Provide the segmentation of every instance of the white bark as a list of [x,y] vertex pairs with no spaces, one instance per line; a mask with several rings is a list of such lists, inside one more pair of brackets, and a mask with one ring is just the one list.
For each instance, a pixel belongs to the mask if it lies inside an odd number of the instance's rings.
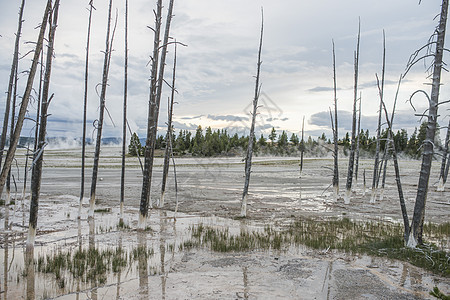
[[346,204],[350,204],[351,194],[351,192],[352,194],[351,189],[346,189],[346,191],[344,197],[344,203]]

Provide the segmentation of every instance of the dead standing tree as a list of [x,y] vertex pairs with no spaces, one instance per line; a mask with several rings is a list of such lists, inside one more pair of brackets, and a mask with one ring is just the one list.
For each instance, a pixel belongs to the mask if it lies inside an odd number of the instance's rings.
[[84,196],[85,176],[85,161],[86,139],[86,134],[87,112],[88,90],[89,63],[90,36],[91,29],[92,13],[94,8],[93,4],[93,0],[90,0],[89,5],[89,14],[88,25],[86,46],[85,65],[84,88],[84,104],[83,115],[82,138],[82,142],[81,165],[81,176],[80,197],[78,214],[78,218],[82,217],[81,216],[82,201]]
[[161,196],[159,206],[161,209],[164,205],[164,199],[167,179],[168,175],[169,167],[169,162],[172,152],[172,136],[173,132],[172,123],[173,110],[175,91],[176,67],[176,54],[177,56],[176,47],[175,43],[174,57],[172,78],[171,91],[171,96],[168,102],[168,121],[167,125],[168,127],[166,137],[166,146],[164,158],[163,173],[161,188]]
[[449,160],[448,156],[449,152],[450,134],[450,119],[447,128],[447,132],[444,145],[442,157],[441,167],[438,186],[437,191],[444,191],[448,173],[449,167]]
[[247,152],[245,160],[245,178],[244,187],[241,205],[241,212],[240,217],[247,217],[247,205],[248,191],[250,179],[251,171],[251,167],[253,151],[253,145],[255,137],[255,132],[254,134],[255,127],[257,110],[258,106],[258,101],[260,93],[260,70],[262,62],[261,61],[261,56],[263,37],[263,26],[264,24],[263,11],[261,8],[261,29],[259,47],[258,54],[257,69],[254,98],[253,102],[252,123],[251,123],[249,139]]
[[[396,104],[398,97],[399,88],[402,80],[402,74],[399,80],[395,97],[394,101],[392,114],[390,120],[389,118],[387,110],[383,100],[382,103],[382,107],[385,114],[386,121],[388,126],[389,138],[385,144],[390,144],[391,148],[394,165],[396,180],[397,188],[399,196],[399,201],[401,209],[403,219],[404,229],[404,236],[405,246],[407,243],[410,230],[408,214],[407,213],[405,201],[402,188],[400,172],[395,144],[393,140],[393,132],[392,127],[395,114]],[[380,93],[381,93],[381,89],[379,81],[377,76],[377,85]]]
[[[430,39],[429,43],[414,53],[409,61],[407,69],[408,70],[419,61],[426,57],[433,57],[433,65],[431,96],[421,89],[412,94],[410,99],[420,92],[427,96],[429,104],[427,119],[427,123],[426,136],[423,144],[422,161],[419,179],[412,223],[407,245],[413,248],[423,243],[422,236],[425,212],[431,166],[434,152],[434,141],[438,114],[439,98],[439,94],[441,82],[441,73],[443,66],[443,60],[444,44],[448,10],[448,0],[443,0],[442,3],[439,23],[433,35],[435,40]],[[435,44],[435,53],[429,53],[422,57],[418,57],[421,49],[431,49]]]
[[346,192],[344,198],[344,202],[349,205],[350,201],[351,193],[352,186],[353,172],[355,156],[356,140],[356,115],[357,107],[356,109],[358,86],[359,59],[360,39],[360,22],[359,22],[357,42],[357,48],[355,52],[354,63],[354,94],[353,109],[352,126],[352,130],[351,145],[349,159],[347,178],[346,185]]
[[358,114],[357,129],[356,147],[355,162],[355,186],[357,185],[358,179],[359,166],[360,150],[360,141],[361,121],[361,113],[362,97],[362,93],[360,93],[359,102]]
[[339,180],[338,157],[338,124],[337,101],[337,94],[336,71],[335,45],[333,40],[332,44],[333,48],[332,50],[333,58],[333,81],[334,103],[334,120],[330,109],[330,113],[333,135],[334,150],[333,153],[334,162],[333,175],[333,181],[332,179],[333,188],[334,200],[337,201],[339,194]]
[[[157,8],[155,12],[154,44],[152,59],[152,64],[150,84],[149,109],[148,115],[147,134],[145,150],[145,155],[143,181],[140,206],[140,210],[138,226],[141,229],[145,228],[147,219],[150,199],[151,182],[152,176],[154,154],[157,135],[158,120],[164,72],[166,54],[173,8],[173,0],[170,1],[166,20],[164,38],[162,46],[160,46],[160,37],[162,14],[162,0],[157,0]],[[161,61],[159,59],[159,53],[162,47]],[[159,75],[158,72],[158,62],[159,64]]]
[[19,54],[19,43],[21,35],[23,20],[23,13],[25,4],[25,0],[22,1],[19,11],[19,18],[17,31],[15,41],[14,53],[10,73],[7,95],[3,125],[0,142],[0,167],[2,162],[4,148],[6,143],[6,138],[8,126],[11,101],[14,83],[17,76],[16,75],[18,66]]
[[[106,100],[106,89],[107,87],[110,62],[115,28],[115,27],[110,37],[111,18],[112,6],[112,0],[110,0],[109,5],[107,28],[104,57],[103,71],[103,75],[102,79],[100,99],[99,118],[96,124],[97,133],[93,167],[92,176],[90,196],[90,207],[88,215],[91,219],[94,215],[95,201],[99,162],[102,133],[104,117],[104,113]],[[116,19],[116,25],[117,23],[117,17]]]
[[44,152],[44,149],[46,145],[46,131],[48,112],[48,107],[53,97],[53,95],[49,97],[50,80],[52,65],[52,61],[54,53],[54,42],[57,25],[59,6],[59,0],[56,0],[53,9],[53,14],[50,14],[49,19],[49,23],[48,46],[46,60],[42,95],[41,114],[39,126],[38,148],[34,154],[33,161],[31,188],[32,198],[31,196],[29,223],[27,243],[27,248],[33,247],[36,234],[40,188],[42,176],[42,168]]
[[48,0],[46,6],[43,17],[43,20],[41,24],[39,34],[34,52],[34,54],[31,67],[28,74],[27,84],[26,85],[16,124],[14,131],[14,133],[10,138],[10,145],[6,155],[5,161],[2,166],[2,170],[0,176],[0,198],[2,193],[11,164],[13,160],[19,139],[28,105],[32,89],[40,54],[42,50],[44,37],[45,32],[48,18],[51,10],[51,0]]
[[382,71],[381,86],[379,90],[379,94],[380,100],[378,116],[377,134],[376,139],[376,149],[374,162],[374,166],[372,182],[372,187],[371,194],[370,203],[375,203],[378,185],[379,171],[379,163],[380,146],[381,128],[382,110],[384,98],[383,99],[384,89],[385,65],[385,51],[386,53],[385,43],[384,32],[383,35],[383,50],[382,67]]
[[123,112],[123,116],[122,139],[122,150],[121,173],[121,179],[120,202],[120,212],[119,221],[123,226],[123,214],[125,191],[125,168],[126,146],[126,141],[127,133],[126,135],[127,123],[127,100],[128,78],[128,0],[125,0],[125,26],[124,49],[124,89]]

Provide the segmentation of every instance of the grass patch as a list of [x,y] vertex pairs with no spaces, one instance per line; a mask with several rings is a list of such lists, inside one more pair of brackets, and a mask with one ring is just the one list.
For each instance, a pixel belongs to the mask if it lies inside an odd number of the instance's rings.
[[65,284],[65,279],[69,273],[75,278],[81,279],[84,282],[94,282],[100,285],[106,284],[107,276],[110,272],[117,273],[128,266],[139,260],[147,260],[155,254],[153,248],[148,249],[140,246],[133,249],[129,252],[120,247],[101,250],[93,248],[77,250],[72,254],[72,251],[59,251],[52,254],[42,255],[38,257],[36,265],[38,272],[54,274],[59,287],[63,288]]
[[109,213],[111,212],[111,208],[97,208],[99,209],[95,209],[94,212],[95,213]]
[[[415,249],[411,249],[404,246],[403,237],[403,228],[401,224],[389,224],[377,222],[354,222],[346,218],[324,221],[302,220],[296,221],[283,230],[275,230],[267,225],[262,232],[254,231],[242,231],[237,235],[230,234],[228,228],[219,229],[201,224],[190,227],[191,239],[180,245],[180,250],[201,247],[205,247],[218,252],[247,251],[256,249],[265,250],[273,249],[278,250],[285,250],[292,245],[304,245],[316,249],[335,249],[351,253],[363,253],[371,255],[385,257],[407,261],[416,266],[426,269],[443,276],[450,277],[450,253],[439,249],[432,244],[426,244]],[[424,232],[425,236],[438,240],[448,239],[450,226],[446,223],[441,225],[428,224]]]

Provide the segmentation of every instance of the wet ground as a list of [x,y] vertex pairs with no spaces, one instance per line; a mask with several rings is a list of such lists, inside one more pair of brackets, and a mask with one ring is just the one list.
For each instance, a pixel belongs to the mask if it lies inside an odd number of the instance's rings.
[[[115,249],[120,245],[130,253],[137,247],[142,247],[154,253],[148,260],[134,262],[119,272],[110,272],[103,283],[84,282],[64,273],[64,286],[51,274],[46,274],[26,266],[24,244],[26,237],[29,196],[27,191],[23,208],[21,197],[22,182],[17,182],[18,189],[16,205],[10,206],[8,213],[2,206],[0,225],[2,230],[0,256],[3,266],[0,271],[0,297],[6,299],[36,298],[83,299],[283,299],[428,299],[430,290],[436,285],[445,293],[450,293],[450,279],[432,275],[407,263],[365,256],[295,247],[281,251],[259,251],[219,254],[203,249],[179,250],[179,245],[190,237],[189,227],[194,224],[207,224],[239,233],[240,229],[257,230],[267,224],[278,226],[289,223],[299,217],[323,218],[344,216],[357,220],[376,220],[382,222],[398,222],[401,218],[392,165],[389,169],[384,196],[374,204],[369,204],[370,192],[363,192],[362,171],[366,168],[367,188],[371,185],[372,160],[361,161],[359,178],[350,203],[346,205],[341,199],[334,203],[330,188],[332,159],[306,159],[301,178],[297,158],[255,158],[250,186],[248,219],[244,220],[232,220],[240,213],[240,202],[243,184],[243,163],[240,158],[176,158],[178,186],[179,212],[175,223],[173,216],[175,205],[174,179],[172,166],[163,210],[152,209],[149,221],[150,231],[136,232],[142,178],[138,160],[133,158],[128,159],[125,199],[127,229],[118,229],[118,207],[120,191],[120,148],[109,147],[103,149],[97,191],[97,207],[111,210],[105,213],[96,213],[94,222],[87,222],[87,198],[84,202],[81,220],[77,220],[80,168],[79,150],[52,150],[46,152],[44,178],[42,183],[36,244],[33,255],[34,259],[57,252],[73,253],[78,249]],[[438,192],[432,187],[428,196],[426,220],[436,223],[448,222],[450,191]],[[420,163],[416,161],[401,161],[402,181],[409,213],[412,214]],[[162,158],[155,159],[155,171],[152,183],[152,200],[156,201],[160,194]],[[346,159],[340,164],[341,194],[345,185]],[[438,177],[438,164],[435,163],[430,183],[434,184]],[[90,168],[87,168],[86,196],[90,188]],[[93,149],[89,150],[88,165],[92,164]],[[22,178],[23,173],[21,168],[15,178]],[[11,229],[5,231],[5,222],[11,225]],[[18,166],[23,163],[19,155]],[[448,243],[440,246],[448,249]]]

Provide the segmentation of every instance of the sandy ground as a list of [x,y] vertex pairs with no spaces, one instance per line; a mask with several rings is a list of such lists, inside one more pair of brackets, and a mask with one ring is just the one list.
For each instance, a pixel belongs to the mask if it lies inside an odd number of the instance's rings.
[[[222,227],[258,229],[264,224],[283,225],[301,216],[318,219],[343,216],[358,220],[373,220],[396,223],[401,217],[392,166],[389,167],[384,198],[373,204],[369,204],[370,192],[363,193],[362,172],[366,168],[367,188],[371,185],[373,161],[364,159],[361,163],[359,178],[349,206],[341,200],[333,202],[330,188],[332,159],[306,159],[301,179],[297,158],[255,158],[250,187],[248,219],[239,221],[232,220],[240,213],[240,201],[244,179],[242,158],[176,158],[178,186],[179,214],[176,222],[171,218],[175,205],[174,179],[172,166],[169,178],[165,211],[152,210],[150,220],[151,233],[142,238],[135,230],[125,232],[116,230],[120,185],[120,149],[116,147],[105,147],[102,152],[100,178],[97,187],[97,206],[112,208],[112,213],[95,215],[95,231],[89,230],[87,219],[87,198],[85,198],[81,222],[76,221],[80,184],[80,150],[51,150],[46,152],[35,255],[65,249],[70,251],[78,246],[87,247],[94,237],[96,247],[116,246],[120,243],[129,248],[144,241],[145,246],[154,249],[155,254],[145,269],[134,265],[127,274],[109,276],[106,284],[97,287],[80,284],[71,279],[64,289],[57,287],[50,275],[37,273],[23,277],[23,239],[29,202],[27,197],[23,209],[19,200],[14,211],[10,206],[9,221],[13,225],[11,230],[5,231],[5,222],[0,222],[4,233],[1,240],[0,259],[5,267],[0,270],[1,297],[7,299],[25,298],[32,276],[35,282],[33,291],[36,298],[86,299],[90,298],[109,299],[116,297],[120,299],[301,299],[423,299],[432,298],[427,293],[436,285],[445,293],[450,293],[450,282],[448,278],[439,278],[406,263],[329,251],[315,251],[304,248],[293,248],[282,252],[266,251],[220,254],[201,249],[181,252],[161,250],[175,245],[174,249],[189,236],[189,225],[201,223]],[[130,157],[127,161],[125,200],[126,216],[131,228],[136,228],[142,181],[138,160]],[[450,191],[435,192],[439,164],[435,162],[427,204],[426,221],[437,223],[448,222]],[[401,168],[403,188],[407,199],[408,212],[412,215],[420,163],[416,161],[401,161]],[[162,159],[157,157],[152,185],[152,202],[159,198],[162,172]],[[344,191],[347,159],[340,163],[341,195]],[[89,195],[91,168],[86,173],[86,196]],[[92,164],[93,149],[88,150],[88,166]],[[15,178],[23,178],[22,168]],[[3,221],[6,213],[2,206],[1,215]],[[24,162],[18,154],[18,166]],[[18,181],[19,195],[23,183]]]

